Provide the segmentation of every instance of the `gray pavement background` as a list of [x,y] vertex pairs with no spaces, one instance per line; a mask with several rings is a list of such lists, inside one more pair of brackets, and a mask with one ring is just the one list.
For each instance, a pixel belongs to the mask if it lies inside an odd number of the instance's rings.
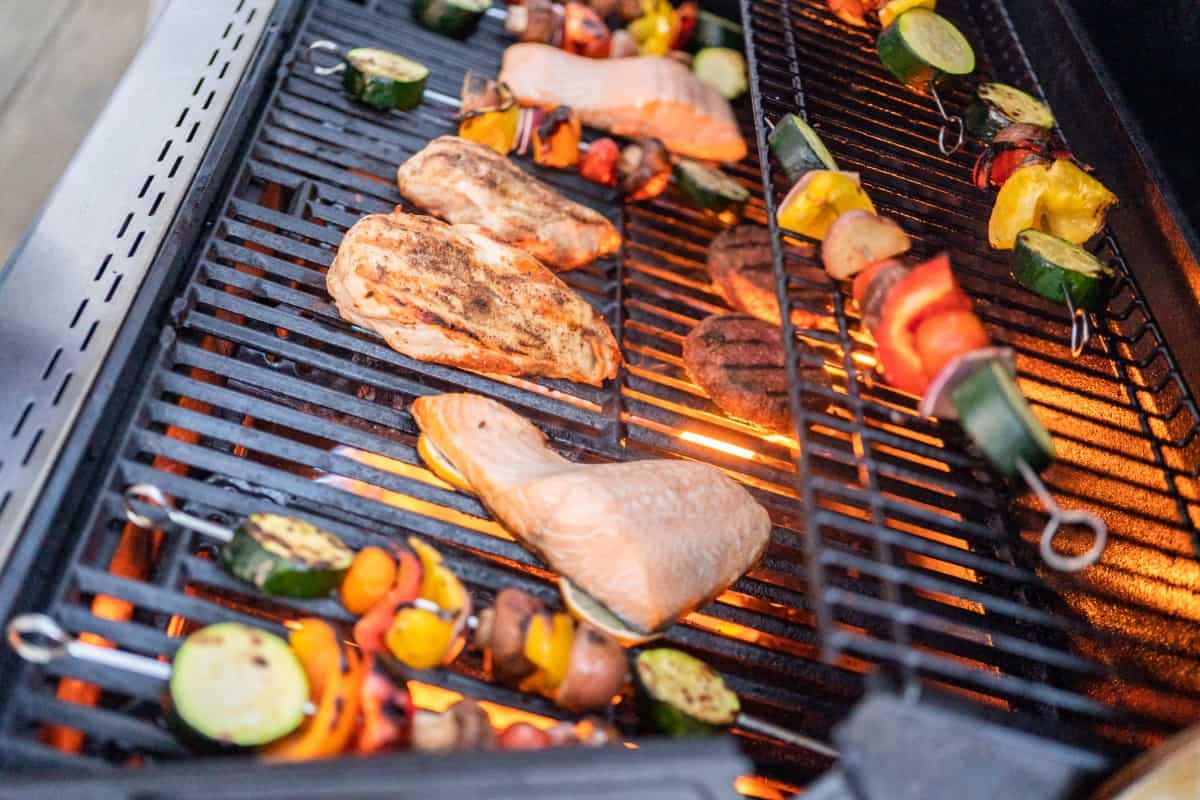
[[153,0],[0,0],[0,265],[6,262],[94,121],[141,42]]

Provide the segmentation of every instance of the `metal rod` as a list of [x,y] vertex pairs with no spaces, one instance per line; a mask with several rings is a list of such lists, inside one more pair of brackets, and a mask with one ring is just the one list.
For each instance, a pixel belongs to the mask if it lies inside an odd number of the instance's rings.
[[836,749],[820,741],[753,716],[742,713],[737,718],[735,724],[747,730],[755,732],[793,746],[802,747],[832,758],[839,758],[840,754]]
[[[936,87],[935,81],[931,79],[928,83],[928,88],[935,102],[937,110],[943,121],[939,129],[937,142],[940,152],[944,155],[949,156],[959,151],[963,147],[965,131],[962,118],[957,115],[948,115]],[[957,137],[953,146],[947,146],[945,139],[948,125],[954,125],[957,129]]]
[[327,40],[314,41],[304,52],[306,60],[313,66],[314,73],[319,76],[326,76],[341,73],[346,69],[346,63],[342,61],[335,65],[324,67],[316,65],[313,54],[318,51],[326,51],[341,55],[341,47],[337,43]]
[[1070,291],[1064,281],[1062,285],[1065,302],[1071,318],[1070,339],[1071,355],[1077,359],[1081,354],[1090,340],[1092,331],[1086,309],[1075,307]]
[[[234,531],[226,527],[178,510],[162,490],[151,484],[142,483],[130,486],[125,491],[123,497],[123,508],[127,520],[133,524],[143,528],[153,528],[159,526],[165,520],[183,528],[226,542],[233,538]],[[154,519],[137,511],[134,507],[135,500],[158,508]]]
[[[1107,526],[1095,513],[1074,509],[1064,509],[1060,507],[1036,473],[1025,461],[1020,459],[1015,463],[1025,481],[1030,487],[1050,517],[1040,539],[1039,548],[1041,556],[1048,566],[1061,571],[1076,572],[1094,564],[1100,559],[1107,541]],[[1085,552],[1075,556],[1064,556],[1053,548],[1053,540],[1060,527],[1069,524],[1080,525],[1090,528],[1094,535],[1092,545]]]

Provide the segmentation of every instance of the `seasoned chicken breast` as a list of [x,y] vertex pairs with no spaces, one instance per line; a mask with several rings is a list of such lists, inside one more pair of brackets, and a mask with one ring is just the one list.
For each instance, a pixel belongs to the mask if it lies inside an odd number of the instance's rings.
[[475,394],[445,394],[417,398],[411,410],[422,432],[467,481],[486,506],[521,543],[628,624],[643,632],[653,631],[719,594],[756,562],[767,546],[772,525],[767,513],[744,488],[711,465],[681,460],[653,460],[587,465],[568,461],[546,445],[544,435],[529,421],[493,400]]
[[399,213],[366,216],[348,229],[326,278],[327,287],[343,319],[380,333],[391,347],[412,358],[500,374],[564,378],[596,385],[616,375],[621,358],[615,339],[600,314],[529,254],[494,240],[474,226],[452,226],[434,219]]
[[647,56],[598,60],[572,54],[557,47],[536,43],[522,43],[509,46],[504,53],[499,80],[507,84],[522,104],[551,108],[562,104],[576,110],[583,124],[607,130],[622,136],[659,138],[670,151],[693,158],[730,162],[742,160],[748,151],[730,104],[714,88],[695,77],[689,68],[669,57]]
[[498,240],[525,250],[550,268],[560,271],[576,268],[619,250],[622,238],[610,222],[598,212],[570,200],[528,174],[487,146],[454,136],[438,137],[398,168],[397,179],[400,192],[410,202],[451,223],[478,225]]

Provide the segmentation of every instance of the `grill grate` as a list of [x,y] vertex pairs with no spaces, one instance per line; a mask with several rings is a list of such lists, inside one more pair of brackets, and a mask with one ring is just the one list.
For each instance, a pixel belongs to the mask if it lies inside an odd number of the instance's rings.
[[[1097,512],[1109,523],[1110,541],[1102,563],[1076,576],[1047,573],[1038,562],[1036,540],[1048,518],[1025,495],[1014,498],[967,449],[960,429],[918,418],[911,401],[872,381],[873,356],[843,287],[833,295],[837,332],[801,332],[826,346],[845,371],[844,390],[828,412],[804,411],[798,396],[814,387],[793,380],[793,408],[798,410],[804,506],[808,509],[809,581],[824,652],[830,658],[856,657],[896,666],[910,682],[931,678],[973,688],[993,703],[1033,712],[1048,726],[1089,730],[1120,746],[1144,746],[1200,715],[1195,647],[1200,615],[1200,566],[1195,559],[1200,521],[1200,415],[1110,232],[1103,234],[1098,253],[1123,269],[1122,282],[1093,342],[1080,360],[1069,357],[1067,313],[1019,288],[1008,275],[1007,258],[987,248],[986,224],[992,202],[969,181],[979,144],[947,158],[933,145],[940,122],[932,100],[896,84],[875,58],[873,34],[836,21],[817,3],[744,0],[759,149],[763,148],[767,126],[800,106],[844,169],[856,170],[880,210],[901,220],[923,256],[948,247],[958,275],[996,341],[1016,349],[1020,386],[1058,443],[1059,459],[1045,478],[1061,504]],[[938,10],[959,24],[977,49],[979,75],[1037,88],[999,2],[944,2]],[[788,240],[778,251],[779,292],[796,308],[807,307],[796,291],[819,285],[809,245]],[[789,186],[773,164],[762,164],[769,216]],[[953,113],[961,112],[971,87],[960,84],[942,93]],[[1058,537],[1075,554],[1088,544],[1077,531]]]
[[[839,292],[828,294],[837,330],[812,333],[812,342],[845,371],[844,393],[827,393],[839,414],[806,414],[800,444],[726,419],[687,378],[680,360],[681,339],[696,321],[724,306],[703,272],[704,250],[718,227],[668,194],[651,203],[622,207],[614,194],[562,172],[533,171],[613,219],[626,241],[620,254],[564,277],[608,318],[629,362],[619,380],[600,390],[564,382],[494,379],[408,359],[339,319],[324,290],[323,274],[345,229],[363,214],[390,210],[399,201],[394,168],[433,137],[454,131],[451,104],[467,68],[494,74],[508,39],[494,16],[464,45],[417,29],[401,1],[320,0],[308,7],[291,55],[320,39],[400,51],[430,66],[429,99],[413,113],[380,113],[352,104],[333,78],[317,78],[301,60],[287,62],[187,285],[177,299],[109,474],[82,520],[74,550],[45,609],[73,633],[92,633],[130,651],[168,657],[186,626],[233,618],[275,626],[303,614],[348,618],[333,600],[263,604],[211,563],[212,543],[188,532],[136,533],[120,523],[120,490],[134,482],[154,482],[191,512],[227,520],[277,502],[330,528],[355,546],[416,533],[435,540],[481,604],[510,584],[555,601],[550,574],[494,525],[477,501],[447,489],[420,465],[408,406],[414,396],[451,389],[485,393],[534,418],[571,459],[600,461],[662,455],[707,460],[742,480],[771,513],[776,528],[765,560],[724,595],[671,630],[668,642],[699,653],[724,672],[754,714],[822,738],[862,692],[864,672],[882,661],[1060,724],[1112,720],[1133,705],[1137,724],[1098,729],[1125,744],[1141,744],[1197,715],[1193,667],[1196,571],[1188,538],[1196,528],[1196,411],[1133,284],[1126,282],[1098,343],[1080,363],[1067,358],[1064,315],[1015,290],[980,239],[988,202],[969,186],[969,155],[947,160],[932,153],[935,118],[926,104],[883,79],[867,37],[832,20],[819,4],[746,0],[754,99],[738,106],[744,131],[802,105],[842,162],[860,171],[877,204],[903,219],[924,250],[947,243],[995,336],[1018,349],[1023,385],[1065,451],[1050,481],[1073,504],[1103,504],[1114,538],[1106,565],[1075,580],[1040,574],[1020,533],[1039,527],[1036,511],[1010,502],[955,429],[916,418],[909,403],[866,378],[870,355]],[[162,727],[156,682],[68,661],[22,669],[0,717],[0,763],[19,766],[154,763],[183,755]],[[741,787],[762,795],[808,782],[829,765],[823,756],[739,732],[743,747],[769,781]],[[964,20],[963,3],[943,2],[976,43],[990,37],[983,69],[1028,80],[1001,12],[989,4]],[[537,714],[558,715],[546,702],[487,684],[480,660],[469,655],[429,679],[439,686]],[[766,225],[783,182],[753,156],[732,171],[755,194],[746,217]],[[827,286],[802,247],[787,247],[788,289]],[[1095,663],[1107,660],[1138,669],[1136,682],[1114,682]],[[807,541],[816,542],[820,559],[806,564]]]

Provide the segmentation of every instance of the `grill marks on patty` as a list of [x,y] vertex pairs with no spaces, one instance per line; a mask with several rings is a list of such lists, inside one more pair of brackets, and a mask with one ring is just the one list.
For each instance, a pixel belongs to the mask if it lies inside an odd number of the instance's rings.
[[[773,256],[769,230],[755,226],[737,226],[723,231],[712,240],[708,249],[707,267],[715,287],[730,306],[769,323],[781,324],[782,320],[777,298]],[[790,316],[797,327],[815,328],[823,316],[794,308]],[[826,292],[808,289],[802,298],[813,305],[822,306],[829,300]]]
[[775,430],[791,432],[791,416],[789,408],[785,354],[778,327],[746,314],[722,314],[708,317],[695,327],[684,340],[683,357],[688,373],[721,409],[732,415]]

